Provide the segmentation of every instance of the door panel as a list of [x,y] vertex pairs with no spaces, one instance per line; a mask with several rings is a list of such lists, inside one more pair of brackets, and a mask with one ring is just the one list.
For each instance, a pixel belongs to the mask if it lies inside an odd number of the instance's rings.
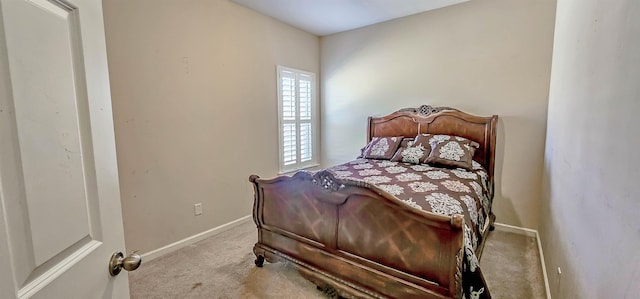
[[4,41],[0,38],[2,75],[10,78],[2,82],[8,89],[2,92],[0,102],[0,202],[5,213],[0,213],[4,235],[0,239],[0,254],[7,256],[12,270],[0,274],[0,286],[12,285],[16,297],[69,298],[121,298],[128,297],[128,285],[126,274],[113,278],[108,274],[107,265],[113,252],[124,248],[114,141],[101,5],[99,0],[60,1],[56,0],[1,0]]
[[[14,97],[22,100],[14,102],[24,182],[25,194],[23,205],[27,207],[27,216],[35,266],[39,267],[53,258],[61,259],[70,256],[74,251],[65,249],[86,245],[92,241],[89,208],[95,205],[95,178],[91,158],[84,162],[82,157],[93,157],[89,141],[82,145],[83,140],[91,140],[87,118],[87,98],[83,88],[82,54],[78,42],[78,27],[77,14],[68,8],[52,4],[37,3],[40,5],[22,5],[25,10],[15,24],[21,27],[31,26],[33,38],[19,38],[15,45],[24,50],[14,55],[16,64],[22,65],[12,73],[12,78],[25,78],[14,86]],[[59,230],[66,232],[62,237],[54,233]],[[41,46],[42,40],[48,41],[45,47]],[[64,217],[47,217],[50,215],[59,215]],[[48,85],[41,89],[42,84]]]

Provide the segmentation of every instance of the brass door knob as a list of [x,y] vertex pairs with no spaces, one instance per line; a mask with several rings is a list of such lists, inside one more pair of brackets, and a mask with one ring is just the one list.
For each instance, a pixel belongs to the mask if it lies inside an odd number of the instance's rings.
[[119,251],[113,253],[110,260],[109,265],[109,272],[111,276],[117,276],[121,271],[123,269],[127,271],[133,271],[137,269],[140,265],[142,261],[141,256],[134,251],[129,256],[125,257],[123,253]]

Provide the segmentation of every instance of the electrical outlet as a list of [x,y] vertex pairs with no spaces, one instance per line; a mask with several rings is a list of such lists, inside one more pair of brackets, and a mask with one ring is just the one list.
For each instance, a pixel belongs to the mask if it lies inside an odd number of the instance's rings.
[[202,213],[202,203],[196,203],[194,206],[194,211],[196,216],[201,215]]

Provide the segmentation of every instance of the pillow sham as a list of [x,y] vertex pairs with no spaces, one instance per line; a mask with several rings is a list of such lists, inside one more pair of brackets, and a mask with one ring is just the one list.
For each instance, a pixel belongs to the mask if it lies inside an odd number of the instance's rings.
[[414,139],[413,145],[416,146],[422,145],[422,146],[426,148],[430,148],[432,139],[436,135],[430,134],[418,134]]
[[459,136],[441,135],[433,135],[429,140],[431,148],[430,156],[425,159],[426,163],[454,167],[458,167],[470,170],[473,168],[472,162],[475,151],[479,146],[479,144],[475,142]]
[[410,138],[404,137],[402,140],[401,144],[400,142],[400,147],[407,147],[412,145],[414,141],[414,138]]
[[384,159],[388,160],[392,158],[403,139],[402,137],[374,137],[371,141],[366,147],[362,155],[363,158],[372,159]]
[[360,155],[359,155],[355,158],[361,159],[359,158],[364,158],[364,153],[368,146],[368,144],[366,145],[360,149]]
[[394,155],[391,159],[391,161],[396,162],[401,162],[414,164],[418,164],[423,163],[425,159],[429,156],[430,151],[430,147],[427,143],[426,146],[421,144],[415,145],[414,138],[405,138],[402,142],[400,146]]

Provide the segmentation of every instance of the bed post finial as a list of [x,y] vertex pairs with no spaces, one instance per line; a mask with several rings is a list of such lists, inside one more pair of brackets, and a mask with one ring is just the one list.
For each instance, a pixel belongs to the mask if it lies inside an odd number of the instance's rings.
[[451,222],[452,227],[459,229],[462,229],[464,222],[464,216],[460,214],[455,214],[451,216]]

